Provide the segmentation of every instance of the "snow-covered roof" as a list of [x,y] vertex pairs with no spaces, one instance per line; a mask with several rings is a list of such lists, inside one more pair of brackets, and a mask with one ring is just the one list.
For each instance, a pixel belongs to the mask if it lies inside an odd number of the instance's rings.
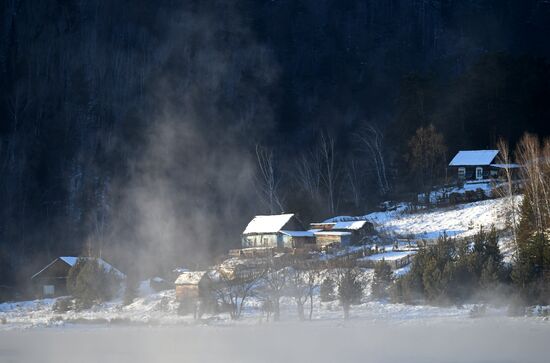
[[59,257],[59,259],[63,260],[63,261],[71,266],[71,267],[75,265],[78,260],[78,257],[70,256],[61,256],[63,257]]
[[310,231],[295,231],[281,230],[280,232],[283,234],[293,237],[314,237],[314,233]]
[[353,234],[351,232],[335,231],[320,231],[318,232],[314,232],[315,235],[327,235],[344,236]]
[[486,165],[490,165],[498,154],[499,150],[468,150],[466,151],[459,151],[449,164],[449,166],[467,166]]
[[205,274],[206,274],[206,271],[187,271],[189,272],[184,272],[178,276],[178,277],[175,282],[176,285],[197,285]]
[[[91,259],[91,257],[84,257],[66,256],[62,256],[57,258],[41,270],[32,276],[31,279],[35,278],[37,276],[47,269],[57,261],[60,260],[72,267],[77,263],[78,259]],[[114,267],[102,259],[101,258],[97,258],[98,263],[103,267],[105,271],[112,272],[116,274],[120,278],[125,278],[125,274],[124,274],[119,270]]]
[[332,229],[337,230],[358,230],[364,227],[364,225],[368,222],[365,220],[362,220],[358,221],[348,221],[336,222]]
[[255,216],[252,220],[247,226],[243,233],[243,234],[260,233],[275,233],[281,230],[290,220],[295,214],[281,214],[279,215],[261,215]]

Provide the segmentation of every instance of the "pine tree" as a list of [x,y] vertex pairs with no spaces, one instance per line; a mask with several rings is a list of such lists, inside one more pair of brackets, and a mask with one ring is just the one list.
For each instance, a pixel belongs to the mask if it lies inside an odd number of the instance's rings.
[[392,282],[393,278],[393,274],[390,265],[383,260],[375,264],[374,273],[372,288],[372,295],[376,298],[382,299],[388,297],[388,289]]
[[338,288],[338,297],[344,311],[344,319],[349,319],[349,312],[351,304],[356,304],[360,303],[362,296],[363,292],[363,288],[361,283],[358,279],[358,270],[355,268],[344,268],[339,271]]

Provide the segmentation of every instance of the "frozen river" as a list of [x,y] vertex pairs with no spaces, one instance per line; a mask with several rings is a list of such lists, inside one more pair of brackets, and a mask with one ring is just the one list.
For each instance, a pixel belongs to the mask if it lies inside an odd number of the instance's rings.
[[315,363],[372,362],[424,362],[440,363],[445,362],[550,362],[550,322],[537,319],[501,318],[430,321],[419,320],[395,323],[356,321],[347,322],[337,321],[266,324],[262,325],[137,327],[111,326],[72,326],[0,331],[0,363],[20,362],[102,362],[285,362]]

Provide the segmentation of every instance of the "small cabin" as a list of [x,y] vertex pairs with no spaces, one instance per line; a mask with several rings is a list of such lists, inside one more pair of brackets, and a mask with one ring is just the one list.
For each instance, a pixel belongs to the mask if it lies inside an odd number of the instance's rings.
[[514,164],[500,164],[497,157],[500,152],[497,150],[464,150],[458,152],[449,164],[449,169],[459,182],[464,182],[485,180],[498,179],[502,177],[504,169],[518,169],[520,165]]
[[351,233],[351,237],[350,244],[357,245],[361,244],[365,241],[367,236],[372,234],[374,230],[373,224],[365,220],[351,220],[347,221],[343,221],[333,222],[311,223],[310,227],[312,231],[322,231],[343,232],[347,232]]
[[[31,277],[35,297],[44,298],[62,296],[67,295],[67,279],[70,269],[77,263],[79,259],[90,259],[91,257],[62,256],[57,258]],[[122,279],[126,277],[124,274],[106,262],[102,259],[98,258],[99,264],[108,271],[111,271],[117,275]]]
[[242,248],[260,247],[277,248],[302,248],[307,245],[315,245],[314,233],[300,230],[302,229],[294,214],[281,214],[279,215],[263,215],[255,216],[243,232],[242,237]]

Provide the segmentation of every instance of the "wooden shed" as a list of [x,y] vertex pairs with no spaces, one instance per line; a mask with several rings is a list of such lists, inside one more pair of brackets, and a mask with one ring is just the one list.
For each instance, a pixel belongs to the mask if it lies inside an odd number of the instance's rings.
[[199,289],[200,289],[200,285],[204,283],[208,277],[207,271],[188,271],[181,273],[175,281],[176,299],[181,302],[198,302],[200,294]]
[[[33,286],[33,291],[35,296],[44,298],[49,297],[54,297],[67,295],[67,279],[70,269],[76,264],[79,259],[90,259],[91,257],[62,256],[57,258],[31,277],[31,282]],[[106,262],[102,259],[98,258],[99,264],[108,271],[112,271],[122,279],[126,277],[124,274]]]
[[313,231],[322,231],[343,232],[347,232],[351,233],[351,237],[350,244],[356,245],[361,244],[365,241],[366,237],[374,232],[374,228],[371,222],[364,220],[355,220],[350,218],[350,220],[345,220],[334,222],[311,223],[310,225]]
[[329,246],[333,246],[336,245],[341,247],[345,247],[351,245],[352,234],[351,232],[333,231],[315,231],[314,234],[316,238],[316,243],[317,247],[322,248]]

